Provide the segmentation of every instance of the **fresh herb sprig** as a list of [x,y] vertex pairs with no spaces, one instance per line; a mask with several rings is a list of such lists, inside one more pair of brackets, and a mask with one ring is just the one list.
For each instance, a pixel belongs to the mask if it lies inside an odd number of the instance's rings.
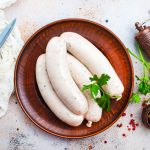
[[143,94],[145,95],[149,93],[150,93],[150,63],[145,60],[142,54],[141,49],[139,45],[140,44],[137,44],[137,48],[140,56],[135,55],[130,49],[128,49],[129,53],[137,59],[142,63],[144,75],[141,77],[136,76],[136,79],[141,82],[139,83],[138,88],[138,90],[135,94],[134,92],[130,99],[131,102],[139,103],[141,101],[140,96],[139,94]]
[[[90,94],[91,96],[97,103],[101,108],[107,110],[105,111],[110,111],[110,95],[104,91],[103,87],[102,86],[106,85],[109,80],[110,80],[110,76],[109,76],[106,74],[102,74],[99,78],[97,75],[93,75],[93,77],[90,77],[90,79],[91,83],[88,85],[83,85],[82,91],[84,92],[86,90],[90,90]],[[101,93],[101,97],[99,97],[97,96],[99,92]]]

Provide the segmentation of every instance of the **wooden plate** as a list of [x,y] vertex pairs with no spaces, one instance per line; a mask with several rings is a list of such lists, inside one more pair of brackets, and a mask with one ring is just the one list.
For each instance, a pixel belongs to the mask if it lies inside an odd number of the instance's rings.
[[[105,130],[115,123],[120,117],[123,112],[126,108],[128,103],[129,98],[132,92],[133,86],[133,70],[130,58],[127,52],[125,47],[119,39],[109,30],[105,27],[101,25],[87,20],[79,19],[65,19],[58,21],[54,22],[45,26],[36,32],[27,42],[23,48],[18,58],[15,71],[15,87],[17,96],[20,104],[23,110],[28,117],[39,127],[46,132],[60,137],[69,138],[80,138],[92,136],[97,134]],[[91,128],[86,127],[84,122],[78,127],[72,127],[60,121],[50,110],[46,105],[43,100],[40,94],[36,83],[35,74],[35,69],[36,61],[39,55],[45,53],[45,49],[48,42],[52,37],[57,36],[66,31],[70,31],[78,33],[85,37],[101,50],[111,63],[122,81],[124,85],[125,89],[122,99],[117,102],[112,100],[110,113],[104,111],[101,121],[93,124]]]

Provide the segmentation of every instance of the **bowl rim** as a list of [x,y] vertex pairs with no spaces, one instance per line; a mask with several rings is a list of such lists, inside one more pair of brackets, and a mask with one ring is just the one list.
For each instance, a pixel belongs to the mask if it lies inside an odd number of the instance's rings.
[[130,98],[131,96],[133,91],[134,85],[134,73],[133,66],[130,55],[129,54],[127,50],[127,49],[123,43],[111,30],[104,26],[100,24],[90,20],[79,18],[64,18],[66,19],[61,19],[47,24],[39,29],[27,40],[19,54],[19,55],[16,62],[14,76],[14,86],[16,95],[19,103],[23,111],[30,120],[38,127],[47,133],[58,137],[65,138],[76,139],[80,139],[89,137],[94,136],[106,130],[111,127],[114,123],[116,123],[126,109],[129,103],[129,99],[121,113],[120,114],[112,123],[101,130],[93,133],[81,136],[73,136],[61,135],[53,132],[43,127],[37,122],[33,119],[32,120],[32,116],[30,116],[26,110],[23,105],[20,97],[18,92],[17,83],[17,72],[20,59],[26,47],[31,40],[33,38],[39,33],[46,28],[50,26],[52,26],[58,23],[72,21],[79,21],[93,24],[101,28],[102,28],[108,32],[120,43],[124,50],[128,58],[131,69],[132,82],[131,85]]

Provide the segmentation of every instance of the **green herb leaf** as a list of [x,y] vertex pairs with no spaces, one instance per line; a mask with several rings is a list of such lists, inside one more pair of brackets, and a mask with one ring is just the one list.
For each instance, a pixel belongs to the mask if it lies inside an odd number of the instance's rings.
[[133,93],[130,99],[130,102],[138,103],[142,100],[141,99],[138,93]]
[[99,86],[101,86],[106,85],[110,78],[110,76],[106,74],[102,74],[100,78],[97,80],[99,81],[97,81]]
[[100,98],[96,98],[96,101],[101,108],[104,109],[109,112],[110,110],[110,96],[108,94],[104,93],[103,94]]
[[104,93],[103,94],[100,98],[100,101],[104,101],[100,106],[104,109],[106,109],[106,111],[110,111],[110,96],[108,94]]
[[138,89],[140,93],[146,95],[148,93],[150,93],[150,84],[146,83],[148,82],[143,82],[143,81],[139,84],[139,88]]
[[90,89],[92,85],[90,84],[88,85],[83,85],[82,90],[83,93],[84,91]]
[[[82,91],[89,90],[90,90],[90,94],[91,96],[97,103],[101,108],[107,110],[105,111],[110,111],[110,95],[104,91],[105,90],[101,87],[104,85],[106,85],[110,78],[107,74],[102,74],[99,78],[97,75],[93,75],[93,77],[90,77],[91,84],[87,85],[84,85],[82,89]],[[101,93],[101,97],[97,97],[98,93]],[[117,98],[121,98],[119,97],[114,97]]]
[[93,77],[91,77],[89,78],[91,82],[94,81],[98,81],[98,76],[94,74]]
[[93,84],[91,88],[91,90],[93,97],[97,96],[98,92],[100,88],[98,85],[94,84]]
[[96,98],[95,100],[99,106],[102,105],[103,102],[99,99],[101,98]]
[[110,110],[110,97],[108,97],[107,100],[106,111],[109,112]]
[[[149,75],[150,71],[150,63],[145,60],[143,56],[142,51],[138,43],[137,44],[137,48],[140,56],[135,55],[132,51],[128,49],[129,53],[137,59],[142,63],[144,75],[141,77],[136,76],[136,78],[139,82],[140,80],[139,84],[138,91],[140,94],[144,94],[145,95],[149,93],[150,93],[150,73]],[[132,101],[137,103],[139,101],[140,97],[139,97],[138,93],[134,93],[131,98]]]

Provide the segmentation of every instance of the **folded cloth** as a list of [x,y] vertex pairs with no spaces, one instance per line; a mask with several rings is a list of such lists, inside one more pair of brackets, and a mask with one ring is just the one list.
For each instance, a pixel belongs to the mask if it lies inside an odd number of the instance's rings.
[[[16,60],[21,49],[24,43],[23,42],[20,35],[19,31],[16,26],[15,27],[4,44],[0,49],[0,55],[1,53],[0,62],[0,117],[4,116],[6,113],[7,112],[9,99],[11,95],[14,90],[14,71]],[[0,34],[4,28],[8,25],[8,23],[5,18],[4,14],[2,10],[0,10]]]
[[0,0],[0,9],[3,9],[10,6],[11,5],[17,1],[15,0]]

